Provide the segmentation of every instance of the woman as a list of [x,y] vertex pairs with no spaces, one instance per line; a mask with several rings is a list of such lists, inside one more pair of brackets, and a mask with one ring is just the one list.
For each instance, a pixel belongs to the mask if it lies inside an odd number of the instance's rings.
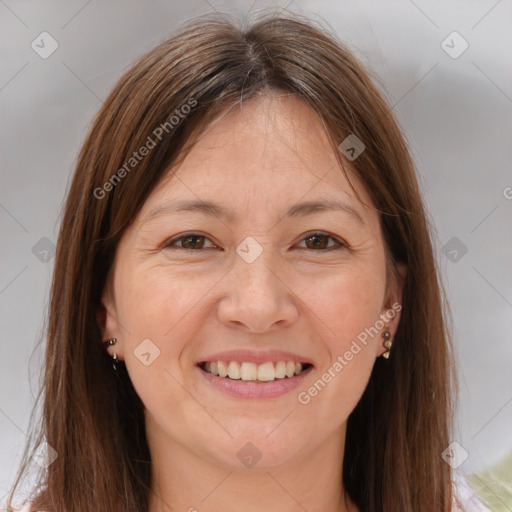
[[61,225],[52,290],[45,370],[43,420],[33,448],[48,442],[48,456],[29,510],[78,511],[146,511],[288,510],[369,512],[478,510],[460,501],[456,477],[442,455],[450,443],[452,404],[451,346],[426,217],[410,155],[392,112],[355,56],[323,28],[296,17],[265,16],[244,31],[216,18],[197,20],[141,58],[119,81],[98,114],[80,154]]

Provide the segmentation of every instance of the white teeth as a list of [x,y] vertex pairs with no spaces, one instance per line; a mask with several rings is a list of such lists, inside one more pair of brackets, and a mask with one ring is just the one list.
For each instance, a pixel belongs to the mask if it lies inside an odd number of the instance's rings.
[[232,361],[229,365],[228,370],[228,378],[236,380],[240,379],[240,365],[236,362]]
[[279,361],[276,363],[275,372],[275,377],[278,378],[284,378],[286,375],[286,362],[284,361]]
[[241,375],[241,379],[245,381],[250,380],[257,380],[258,376],[258,365],[254,363],[248,362],[243,362],[241,365],[240,373]]
[[287,377],[292,377],[295,373],[295,363],[292,361],[288,361],[286,364],[286,373]]
[[218,361],[217,363],[219,376],[222,377],[226,377],[228,374],[228,368],[223,361]]
[[206,364],[209,364],[209,371],[214,375],[219,375],[217,362],[211,362]]
[[275,374],[274,365],[272,362],[268,362],[263,364],[258,365],[258,380],[261,381],[271,381],[275,380]]
[[206,362],[204,365],[204,369],[211,374],[225,378],[227,377],[234,380],[255,381],[269,382],[277,379],[290,378],[295,375],[299,375],[303,370],[303,365],[298,362],[281,360],[275,363],[271,362],[267,362],[259,365],[252,362],[242,362],[241,364],[236,361],[224,362],[226,361]]

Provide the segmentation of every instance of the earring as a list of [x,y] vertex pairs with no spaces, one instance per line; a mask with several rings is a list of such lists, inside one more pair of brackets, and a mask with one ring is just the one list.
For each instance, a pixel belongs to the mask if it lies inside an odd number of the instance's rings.
[[384,338],[384,345],[387,349],[388,350],[381,355],[386,359],[389,359],[390,353],[390,352],[392,345],[391,335],[389,331],[387,331],[382,333],[382,338]]
[[117,364],[118,360],[116,355],[114,352],[112,359],[113,364],[113,368],[116,372],[117,370]]
[[[117,365],[118,361],[119,361],[115,352],[114,351],[112,358],[113,368],[116,372],[117,370]],[[105,342],[104,343],[109,346],[112,345],[113,345],[117,342],[117,338],[113,338]]]

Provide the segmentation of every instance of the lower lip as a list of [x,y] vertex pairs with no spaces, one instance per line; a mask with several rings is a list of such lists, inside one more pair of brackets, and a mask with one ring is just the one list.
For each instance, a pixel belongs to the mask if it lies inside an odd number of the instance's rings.
[[290,378],[287,377],[268,382],[255,382],[239,380],[234,380],[217,376],[205,371],[198,366],[197,369],[208,382],[217,389],[230,395],[238,398],[251,399],[258,399],[271,398],[283,395],[297,388],[304,380],[314,367],[309,367],[298,375]]

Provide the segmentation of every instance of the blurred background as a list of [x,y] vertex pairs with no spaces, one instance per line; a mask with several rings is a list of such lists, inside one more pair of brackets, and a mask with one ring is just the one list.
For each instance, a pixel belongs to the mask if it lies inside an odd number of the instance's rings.
[[61,209],[79,149],[92,119],[116,81],[134,59],[171,34],[190,17],[216,11],[244,19],[264,9],[288,9],[328,23],[365,64],[395,112],[411,148],[431,218],[435,248],[452,309],[460,382],[460,398],[450,458],[492,510],[512,511],[512,237],[512,4],[511,0],[447,1],[405,0],[389,1],[289,0],[285,2],[192,0],[182,1],[87,0],[49,1],[0,0],[0,37],[2,48],[0,83],[1,133],[0,231],[2,239],[0,261],[0,505],[12,483],[28,430],[32,405],[38,389],[43,347],[35,348],[43,333]]

